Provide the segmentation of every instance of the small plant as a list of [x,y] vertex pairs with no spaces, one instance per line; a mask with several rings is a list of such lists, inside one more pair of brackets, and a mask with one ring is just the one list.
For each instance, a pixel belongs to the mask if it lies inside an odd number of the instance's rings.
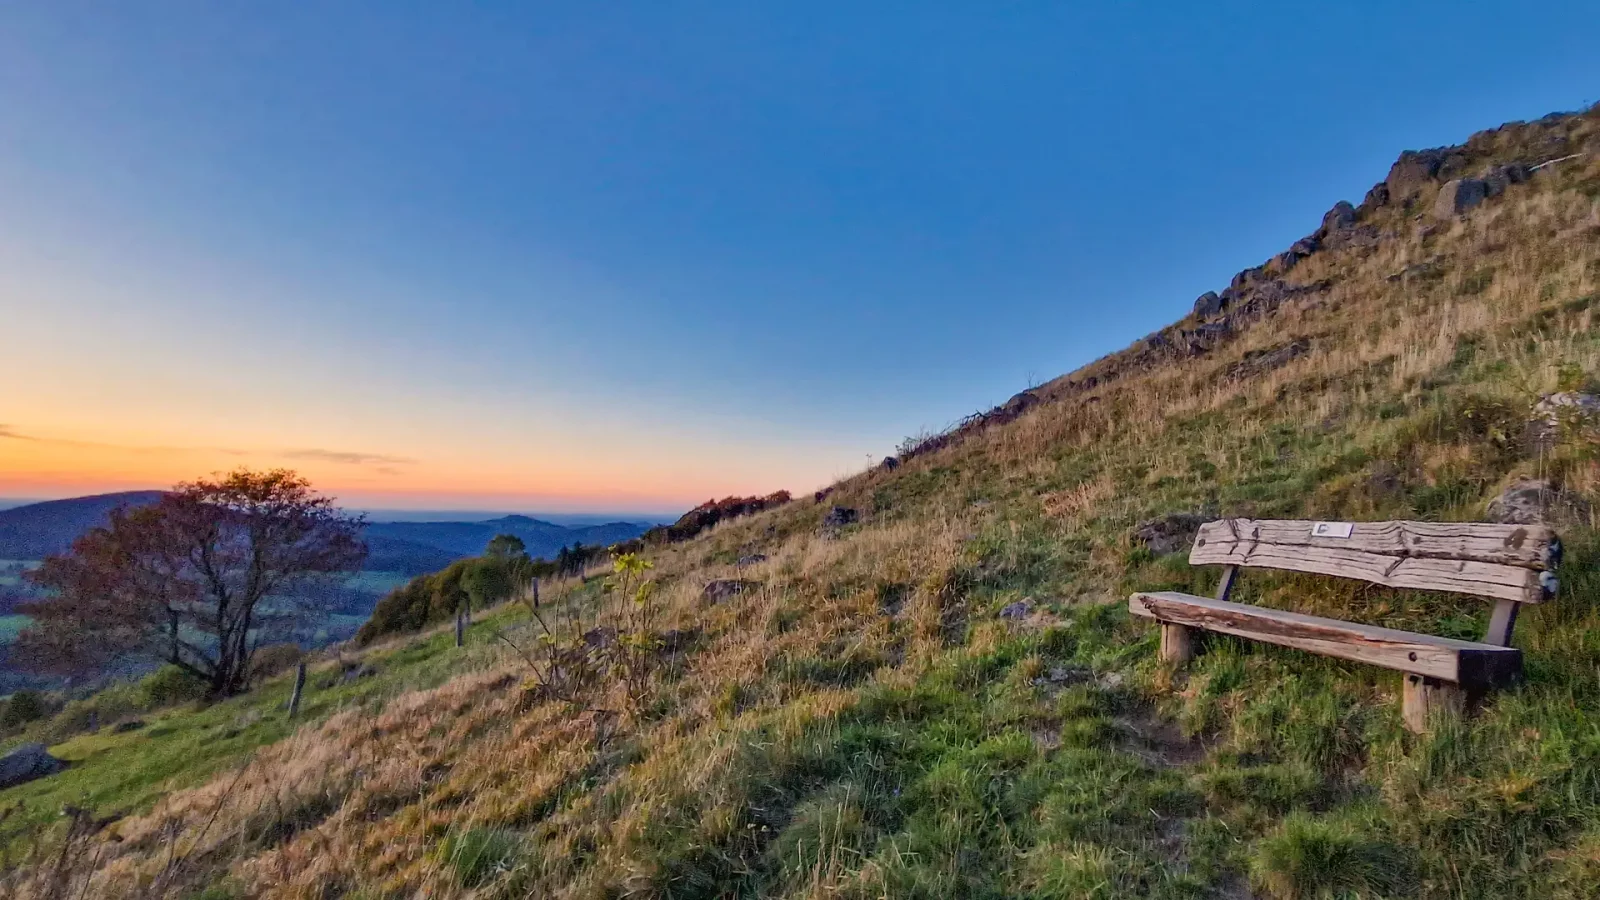
[[1278,832],[1262,841],[1251,868],[1255,881],[1269,895],[1280,900],[1321,900],[1325,898],[1360,898],[1410,895],[1408,859],[1392,844],[1366,836],[1349,824],[1297,814],[1290,816]]
[[514,870],[523,849],[523,838],[515,832],[497,828],[472,828],[447,835],[440,847],[441,857],[453,872],[459,885],[468,888],[478,887]]
[[625,553],[616,558],[613,574],[607,583],[608,589],[617,604],[618,633],[613,668],[626,685],[629,704],[635,711],[643,704],[660,640],[655,627],[657,607],[654,601],[656,583],[645,576],[653,564],[634,553]]

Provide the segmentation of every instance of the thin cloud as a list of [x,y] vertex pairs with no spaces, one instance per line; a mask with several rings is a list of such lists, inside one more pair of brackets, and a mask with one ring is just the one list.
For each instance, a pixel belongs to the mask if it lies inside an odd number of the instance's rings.
[[288,458],[309,461],[316,461],[355,466],[374,465],[389,467],[413,464],[415,460],[407,458],[375,453],[330,450],[317,448],[286,450],[284,456]]
[[0,439],[5,439],[35,441],[39,439],[17,432],[14,426],[4,424],[0,424]]

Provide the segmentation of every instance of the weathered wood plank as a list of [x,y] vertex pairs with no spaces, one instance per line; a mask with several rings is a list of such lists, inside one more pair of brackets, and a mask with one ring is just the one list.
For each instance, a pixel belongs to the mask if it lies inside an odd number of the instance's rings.
[[1485,523],[1439,523],[1408,521],[1352,522],[1349,537],[1318,537],[1313,534],[1315,522],[1303,520],[1224,519],[1202,525],[1197,536],[1195,550],[1217,543],[1249,543],[1296,547],[1324,547],[1406,558],[1469,561],[1546,571],[1559,564],[1559,539],[1547,526]]
[[1521,672],[1521,650],[1426,635],[1171,592],[1133,594],[1129,602],[1131,612],[1157,621],[1242,637],[1425,676],[1474,688],[1504,684]]
[[[1302,538],[1297,542],[1267,540],[1282,535],[1282,530],[1259,526],[1284,524],[1232,519],[1238,537],[1225,520],[1204,525],[1190,554],[1191,565],[1215,564],[1277,569],[1359,579],[1389,587],[1454,592],[1526,603],[1540,603],[1555,591],[1555,578],[1551,573],[1520,565],[1500,564],[1468,559],[1453,559],[1381,553],[1342,543],[1344,539]],[[1302,523],[1308,535],[1310,523]]]
[[1457,685],[1442,682],[1419,675],[1407,674],[1404,680],[1402,696],[1402,718],[1409,731],[1420,734],[1426,733],[1436,724],[1461,715],[1467,710],[1468,700],[1467,691]]
[[1166,663],[1172,665],[1182,665],[1192,660],[1196,653],[1195,643],[1197,636],[1192,628],[1182,625],[1161,622],[1160,647],[1160,658]]

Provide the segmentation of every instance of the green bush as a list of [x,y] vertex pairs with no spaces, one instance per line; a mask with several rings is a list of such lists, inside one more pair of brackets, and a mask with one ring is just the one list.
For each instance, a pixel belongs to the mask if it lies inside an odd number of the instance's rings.
[[138,684],[143,707],[147,709],[160,708],[198,699],[206,694],[208,687],[203,681],[178,666],[168,664],[163,666],[141,680]]
[[8,700],[0,712],[0,728],[7,729],[15,728],[44,717],[46,713],[44,701],[38,693],[28,690],[15,692]]
[[250,680],[252,685],[285,671],[304,659],[305,653],[296,643],[279,643],[261,647],[253,654],[250,665]]

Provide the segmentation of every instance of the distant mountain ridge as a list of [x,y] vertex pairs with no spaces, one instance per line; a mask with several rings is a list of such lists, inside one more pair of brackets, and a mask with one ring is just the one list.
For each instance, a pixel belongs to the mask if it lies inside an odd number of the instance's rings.
[[643,523],[616,522],[586,527],[565,527],[523,515],[508,515],[500,518],[477,522],[372,522],[367,529],[368,540],[395,540],[434,547],[460,557],[480,554],[490,539],[501,534],[512,534],[522,540],[530,556],[551,558],[563,547],[576,543],[604,546],[633,539],[643,534],[651,526]]
[[[500,534],[513,534],[522,539],[532,557],[553,557],[561,548],[575,543],[604,546],[636,538],[650,527],[648,523],[617,522],[581,527],[567,527],[522,515],[509,515],[485,521],[372,522],[365,531],[370,553],[364,569],[416,575],[438,570],[456,559],[481,554],[490,539]],[[164,492],[151,490],[113,493],[34,503],[0,511],[0,559],[37,559],[67,550],[78,536],[109,521],[110,511],[120,506],[140,506],[156,502]]]

